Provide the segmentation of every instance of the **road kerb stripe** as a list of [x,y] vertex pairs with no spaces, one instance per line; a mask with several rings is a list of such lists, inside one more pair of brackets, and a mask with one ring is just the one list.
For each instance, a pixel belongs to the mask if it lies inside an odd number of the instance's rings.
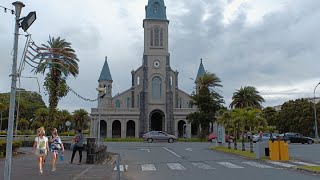
[[290,161],[290,162],[301,165],[310,166],[320,166],[320,165],[316,164],[309,163],[298,161]]
[[280,166],[284,167],[289,168],[296,166],[297,165],[293,165],[291,164],[285,163],[274,161],[266,161],[269,163]]
[[218,164],[219,164],[226,167],[231,168],[244,168],[244,167],[236,165],[232,163],[228,162],[218,162]]
[[180,164],[178,163],[167,163],[167,165],[170,169],[175,170],[186,170],[186,168]]
[[142,171],[155,171],[156,169],[154,164],[142,164],[141,167]]

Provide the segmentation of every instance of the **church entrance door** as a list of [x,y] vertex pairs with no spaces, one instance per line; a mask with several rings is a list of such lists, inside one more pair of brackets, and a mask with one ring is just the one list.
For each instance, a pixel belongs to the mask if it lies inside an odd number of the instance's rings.
[[159,110],[155,110],[150,113],[149,124],[149,130],[152,131],[164,131],[165,129],[165,116],[163,112]]
[[100,123],[100,137],[102,138],[106,138],[107,136],[107,123],[103,120],[101,120]]

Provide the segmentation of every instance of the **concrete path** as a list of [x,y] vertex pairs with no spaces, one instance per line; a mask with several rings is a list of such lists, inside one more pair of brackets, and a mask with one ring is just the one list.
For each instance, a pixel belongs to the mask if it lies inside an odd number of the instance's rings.
[[[25,153],[17,156],[12,159],[12,163],[11,180],[31,179],[34,180],[42,179],[49,180],[69,180],[100,179],[115,179],[113,170],[110,164],[99,164],[93,165],[85,164],[86,160],[86,151],[83,152],[83,164],[77,165],[79,158],[78,151],[74,159],[74,164],[69,164],[71,157],[72,151],[64,151],[64,161],[60,161],[60,158],[57,162],[57,170],[53,172],[51,171],[52,167],[51,163],[52,161],[52,156],[51,152],[48,154],[42,175],[39,175],[37,164],[37,160],[35,155],[31,153],[32,148],[24,148],[24,147],[19,150]],[[0,179],[3,179],[3,174],[5,159],[0,159]]]

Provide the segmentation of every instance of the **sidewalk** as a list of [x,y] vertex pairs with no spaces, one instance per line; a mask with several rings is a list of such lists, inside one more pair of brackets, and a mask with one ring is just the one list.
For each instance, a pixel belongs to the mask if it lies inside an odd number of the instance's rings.
[[[37,164],[37,160],[35,155],[31,153],[32,149],[33,148],[23,147],[19,151],[26,153],[17,156],[12,159],[11,180],[18,180],[25,179],[36,180],[40,179],[51,180],[84,180],[93,179],[97,180],[102,179],[106,180],[110,179],[115,179],[115,172],[113,172],[113,168],[109,163],[101,164],[95,164],[93,165],[89,164],[85,164],[86,160],[86,152],[84,151],[82,160],[83,164],[77,166],[77,162],[79,161],[79,156],[78,151],[74,159],[74,164],[69,164],[71,157],[72,152],[68,150],[64,152],[64,161],[60,161],[60,159],[57,159],[57,168],[55,172],[51,172],[52,166],[51,164],[52,160],[52,155],[50,151],[48,155],[43,170],[43,174],[39,176],[39,172]],[[3,179],[3,174],[5,159],[0,159],[0,179]]]

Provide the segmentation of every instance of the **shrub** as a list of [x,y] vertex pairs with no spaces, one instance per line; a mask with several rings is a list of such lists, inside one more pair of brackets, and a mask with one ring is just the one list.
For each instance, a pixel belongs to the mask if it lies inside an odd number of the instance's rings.
[[77,134],[75,132],[71,131],[67,132],[62,132],[58,135],[63,136],[74,136]]
[[0,131],[0,135],[7,135],[7,132],[5,131]]
[[[0,156],[1,158],[5,157],[6,151],[6,141],[2,140],[0,142]],[[12,147],[13,154],[16,154],[17,150],[21,147],[22,143],[21,141],[13,141]]]
[[26,130],[21,132],[23,133],[21,134],[26,135],[34,135],[35,134],[33,130]]

